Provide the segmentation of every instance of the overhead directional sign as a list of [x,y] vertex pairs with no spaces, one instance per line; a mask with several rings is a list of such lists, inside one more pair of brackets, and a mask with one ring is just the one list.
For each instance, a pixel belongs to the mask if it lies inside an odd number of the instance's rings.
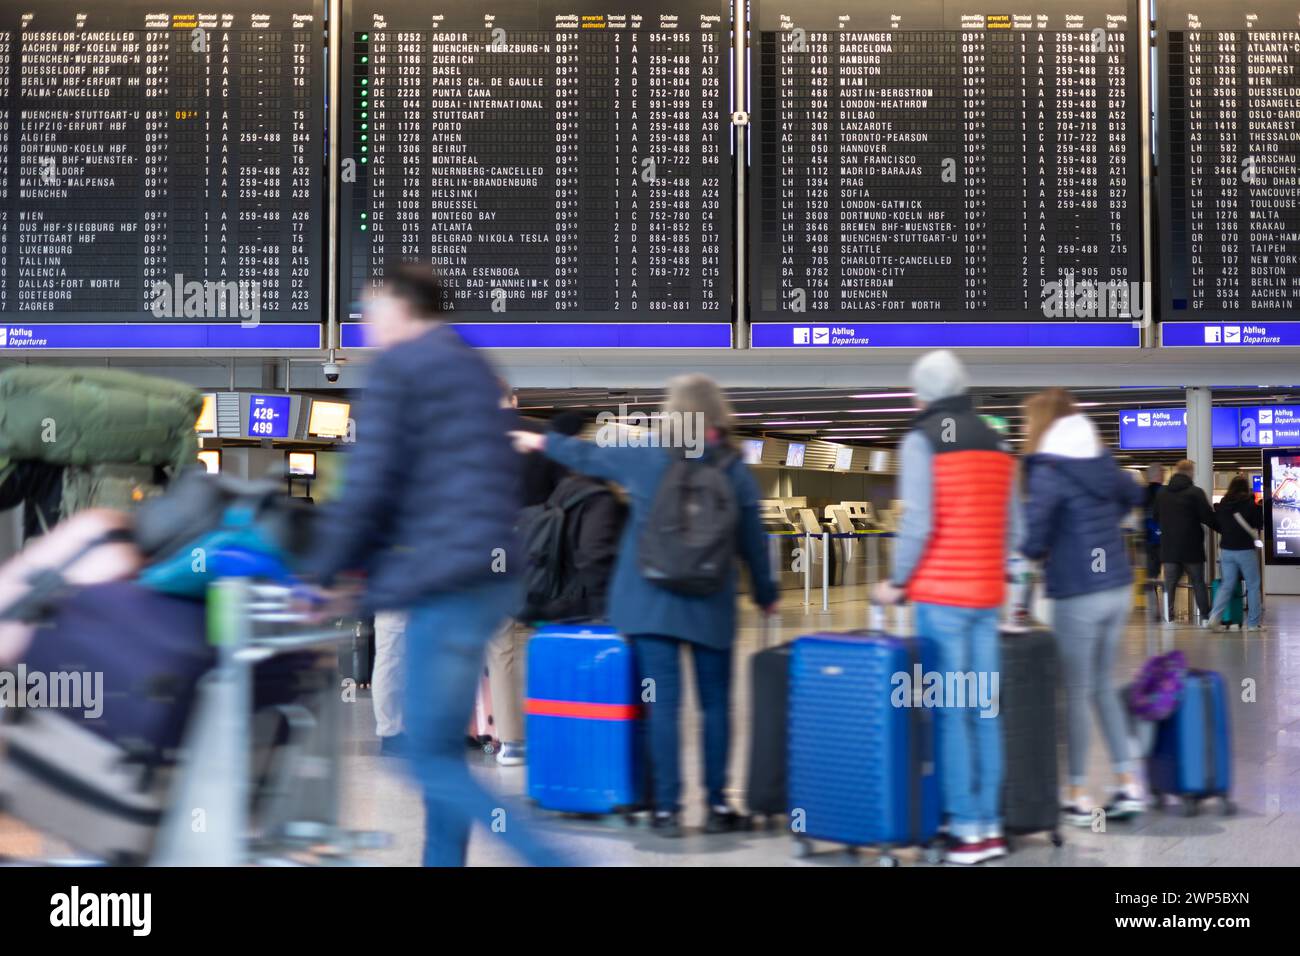
[[1282,406],[1248,407],[1239,409],[1239,443],[1241,447],[1269,447],[1278,446],[1291,447],[1300,446],[1300,406]]
[[[1165,409],[1140,409],[1124,410],[1119,413],[1119,433],[1121,450],[1143,450],[1186,449],[1187,443],[1186,410],[1181,408]],[[1212,443],[1215,448],[1239,447],[1238,416],[1239,408],[1215,407],[1212,411]]]

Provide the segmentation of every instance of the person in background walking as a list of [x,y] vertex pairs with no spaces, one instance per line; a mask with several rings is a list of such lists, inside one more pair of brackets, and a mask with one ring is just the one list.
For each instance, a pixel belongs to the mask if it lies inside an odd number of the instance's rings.
[[[680,658],[683,647],[690,649],[703,716],[704,780],[707,792],[706,832],[723,832],[743,827],[747,821],[727,804],[725,794],[730,743],[730,696],[736,623],[736,562],[728,560],[720,588],[708,594],[688,595],[663,587],[642,574],[640,558],[650,513],[663,484],[683,458],[683,448],[601,444],[566,436],[516,432],[516,449],[525,452],[540,450],[575,471],[617,482],[629,493],[630,514],[623,531],[609,598],[610,623],[633,641],[642,677],[653,681],[654,697],[648,708],[655,830],[667,838],[681,835],[679,725],[682,695]],[[663,418],[701,421],[702,455],[685,461],[685,467],[722,469],[735,503],[734,550],[749,568],[752,600],[768,614],[774,613],[777,597],[769,563],[765,532],[758,515],[758,488],[748,468],[733,447],[731,410],[725,397],[714,381],[702,375],[683,375],[669,382]]]
[[1090,736],[1090,709],[1094,711],[1105,737],[1118,783],[1106,812],[1109,819],[1125,818],[1145,809],[1145,799],[1135,773],[1127,722],[1113,679],[1117,653],[1131,614],[1133,576],[1121,527],[1126,518],[1148,498],[1148,490],[1120,467],[1101,443],[1091,419],[1080,413],[1072,396],[1062,388],[1050,388],[1033,396],[1025,403],[1026,431],[1024,470],[1026,535],[1021,549],[1027,558],[1043,561],[1048,596],[1054,599],[1053,626],[1058,644],[1067,703],[1067,747],[1069,775],[1063,811],[1068,823],[1090,827],[1094,808],[1086,794],[1087,755]]
[[408,757],[426,804],[424,866],[464,865],[471,825],[478,821],[533,864],[559,864],[563,860],[532,833],[522,809],[506,810],[507,827],[496,826],[510,802],[486,792],[470,775],[463,741],[489,639],[518,600],[518,584],[511,570],[517,553],[513,527],[519,507],[519,462],[505,433],[516,416],[502,414],[498,382],[486,359],[441,320],[448,296],[430,268],[404,264],[389,269],[363,304],[370,335],[378,348],[359,413],[358,435],[339,496],[319,525],[322,533],[308,569],[327,587],[343,570],[367,571],[364,605],[368,610],[407,611],[404,718]]
[[[901,468],[897,495],[904,502],[890,579],[879,583],[872,596],[881,604],[895,604],[906,598],[916,602],[916,632],[937,642],[941,673],[997,674],[1000,670],[999,629],[1009,558],[1016,550],[1020,530],[1019,509],[1014,490],[1015,463],[1008,446],[977,414],[967,390],[967,373],[955,354],[946,350],[928,353],[913,365],[910,376],[918,412],[900,448]],[[946,858],[952,863],[973,864],[1007,854],[1001,815],[1003,751],[1001,719],[980,715],[975,707],[944,706],[938,709],[940,750],[938,757],[942,802],[952,840]]]
[[1146,559],[1145,563],[1147,612],[1152,620],[1160,619],[1158,587],[1162,571],[1160,552],[1160,532],[1156,509],[1156,504],[1159,494],[1164,490],[1165,470],[1161,464],[1151,464],[1146,468],[1145,475],[1147,481],[1142,514],[1143,545]]
[[403,732],[402,700],[404,691],[402,674],[404,665],[404,647],[407,618],[404,613],[392,611],[382,611],[374,614],[374,635],[375,649],[371,683],[372,705],[376,722],[376,733],[380,740],[380,753],[384,756],[399,756],[403,754],[406,742]]
[[1247,477],[1237,474],[1230,482],[1226,494],[1214,508],[1217,528],[1221,536],[1220,546],[1221,580],[1208,620],[1210,627],[1215,626],[1228,606],[1239,580],[1244,580],[1248,612],[1247,627],[1257,629],[1262,627],[1262,594],[1257,531],[1263,528],[1263,513],[1252,492]]
[[1163,570],[1164,601],[1161,610],[1165,623],[1172,623],[1176,589],[1184,573],[1189,577],[1203,626],[1209,627],[1210,602],[1204,573],[1206,558],[1203,528],[1217,529],[1217,521],[1204,491],[1194,484],[1195,462],[1185,459],[1177,463],[1167,486],[1157,497],[1155,507],[1160,533],[1160,551]]

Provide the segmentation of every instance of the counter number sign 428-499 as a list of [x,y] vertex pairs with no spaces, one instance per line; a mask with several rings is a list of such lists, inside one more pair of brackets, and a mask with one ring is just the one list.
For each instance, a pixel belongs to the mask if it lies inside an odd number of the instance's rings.
[[247,426],[247,435],[260,438],[287,438],[291,396],[268,396],[252,395],[249,401],[249,410]]

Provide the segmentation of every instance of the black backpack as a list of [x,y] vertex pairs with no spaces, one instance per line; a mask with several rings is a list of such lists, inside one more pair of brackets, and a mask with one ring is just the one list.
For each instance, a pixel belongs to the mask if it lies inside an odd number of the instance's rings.
[[735,453],[723,453],[713,461],[676,458],[668,468],[657,490],[639,541],[639,564],[643,576],[660,587],[686,595],[701,596],[717,593],[725,584],[734,565],[739,507],[728,470],[735,457]]
[[518,526],[526,560],[524,606],[519,617],[530,617],[562,595],[565,583],[563,579],[564,565],[565,527],[568,514],[586,499],[598,494],[609,494],[609,489],[597,483],[580,488],[562,501],[556,501],[554,493],[546,502],[522,509]]

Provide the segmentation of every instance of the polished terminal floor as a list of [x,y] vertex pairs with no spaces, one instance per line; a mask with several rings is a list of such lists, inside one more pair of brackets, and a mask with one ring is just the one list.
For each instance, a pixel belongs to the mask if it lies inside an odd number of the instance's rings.
[[[1127,678],[1150,652],[1165,642],[1184,650],[1193,666],[1221,670],[1234,694],[1230,716],[1234,748],[1234,816],[1222,817],[1210,803],[1194,818],[1152,811],[1130,823],[1113,823],[1103,832],[1065,828],[1065,845],[1058,850],[1042,834],[1025,838],[1011,856],[986,866],[1224,865],[1300,865],[1300,597],[1269,598],[1264,632],[1211,633],[1186,625],[1149,631],[1135,618],[1127,636],[1117,677]],[[541,827],[575,862],[593,865],[644,866],[693,866],[874,865],[875,857],[869,851],[854,856],[826,843],[809,859],[795,859],[790,835],[775,830],[708,836],[699,831],[703,816],[695,709],[689,698],[683,716],[686,836],[673,841],[660,838],[643,823],[628,828],[621,819],[581,820],[526,808],[528,822]],[[423,809],[398,760],[378,756],[368,691],[349,707],[345,745],[343,811],[347,826],[388,832],[389,846],[363,854],[366,863],[407,866],[419,863],[423,826]],[[737,652],[731,777],[736,804],[742,807],[748,740],[748,661],[763,640],[789,640],[803,632],[861,627],[866,615],[860,588],[834,589],[836,598],[825,613],[814,593],[814,606],[804,609],[801,591],[784,591],[779,633],[764,634],[752,609],[743,610]],[[0,815],[0,853],[27,858],[65,856],[69,850]],[[525,768],[505,768],[466,748],[474,772],[487,787],[515,797],[525,788]],[[477,826],[469,844],[471,865],[514,864],[499,835]],[[1108,776],[1108,759],[1096,729],[1090,755],[1091,793],[1099,799]],[[1254,702],[1243,702],[1242,687],[1247,678],[1255,683]],[[919,861],[914,851],[901,853],[904,866]]]
[[[1064,827],[1065,846],[1055,849],[1044,835],[1027,836],[1010,856],[989,866],[1119,866],[1300,865],[1300,597],[1270,597],[1264,632],[1211,632],[1187,625],[1149,631],[1135,617],[1125,643],[1118,678],[1132,674],[1148,654],[1148,644],[1175,646],[1185,651],[1192,665],[1224,673],[1231,696],[1235,816],[1221,817],[1212,801],[1193,818],[1152,811],[1130,823],[1111,823],[1104,832]],[[703,816],[694,707],[689,701],[683,715],[686,837],[664,840],[643,823],[628,828],[621,819],[583,820],[528,809],[528,822],[542,827],[576,862],[594,865],[680,866],[874,865],[872,853],[850,855],[831,844],[819,844],[813,857],[796,860],[788,833],[768,831],[708,836],[699,829]],[[379,757],[367,700],[359,700],[351,720],[355,732],[346,757],[345,816],[350,825],[390,832],[391,846],[368,855],[375,862],[388,865],[417,865],[422,834],[422,807],[396,759]],[[742,806],[749,724],[748,661],[764,638],[752,609],[743,613],[736,658],[734,741],[731,774],[737,804]],[[779,640],[814,630],[859,627],[865,623],[865,605],[859,600],[838,600],[824,613],[818,601],[805,611],[801,592],[785,592]],[[485,785],[509,795],[519,795],[525,786],[525,768],[501,768],[488,758],[470,751],[474,772]],[[469,859],[472,866],[515,863],[498,834],[479,826],[471,838]],[[1090,755],[1091,793],[1100,800],[1108,780],[1108,757],[1096,729]],[[1244,683],[1254,681],[1254,702],[1243,702]],[[904,865],[920,861],[916,853],[901,853]]]

